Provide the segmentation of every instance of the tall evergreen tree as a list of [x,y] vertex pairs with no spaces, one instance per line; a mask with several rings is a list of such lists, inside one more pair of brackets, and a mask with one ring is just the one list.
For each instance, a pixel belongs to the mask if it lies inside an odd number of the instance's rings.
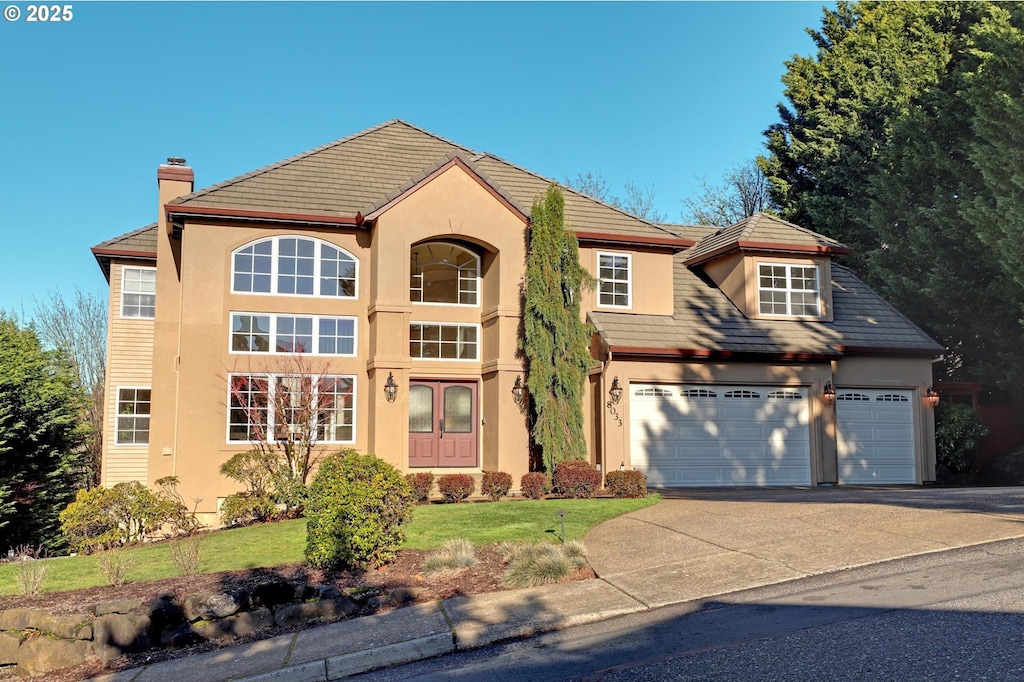
[[526,266],[523,351],[527,361],[527,387],[531,403],[531,435],[535,444],[540,447],[544,463],[549,472],[560,461],[587,458],[583,427],[583,395],[587,372],[592,362],[589,350],[591,330],[580,316],[580,297],[582,288],[592,286],[592,278],[580,264],[577,237],[565,227],[563,195],[556,185],[550,185],[543,200],[534,201]]
[[0,494],[4,495],[0,503],[0,549],[29,543],[55,549],[64,543],[57,514],[74,498],[77,478],[84,453],[80,446],[83,433],[84,396],[76,382],[72,363],[63,353],[43,351],[33,330],[19,327],[14,320],[0,314]]

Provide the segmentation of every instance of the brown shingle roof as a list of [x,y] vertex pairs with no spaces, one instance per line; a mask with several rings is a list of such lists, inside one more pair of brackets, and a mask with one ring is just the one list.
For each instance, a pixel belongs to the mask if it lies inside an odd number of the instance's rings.
[[839,242],[768,214],[758,213],[706,237],[687,252],[686,263],[692,266],[702,263],[724,254],[742,250],[774,250],[839,254],[849,253],[849,249]]
[[105,275],[109,279],[109,267],[111,258],[120,255],[124,257],[138,258],[148,260],[156,258],[157,246],[157,224],[153,223],[130,232],[100,243],[91,249]]
[[685,254],[677,254],[675,261],[675,305],[673,315],[634,315],[618,313],[593,312],[588,315],[608,347],[662,349],[668,351],[709,351],[722,353],[840,355],[845,350],[869,349],[938,355],[943,348],[844,267],[832,264],[832,276],[834,321],[763,320],[746,318],[722,292],[685,265]]

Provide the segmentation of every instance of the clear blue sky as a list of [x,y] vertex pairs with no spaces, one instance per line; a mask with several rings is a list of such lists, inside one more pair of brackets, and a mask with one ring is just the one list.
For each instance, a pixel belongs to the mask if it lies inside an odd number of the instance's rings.
[[762,151],[762,131],[776,119],[785,59],[815,51],[805,28],[820,26],[823,2],[619,3],[339,3],[71,2],[74,16],[69,23],[28,23],[26,1],[2,0],[22,10],[19,21],[0,21],[0,222],[0,309],[32,311],[33,301],[53,289],[103,291],[106,284],[88,248],[157,219],[155,168],[169,156],[186,156],[201,188],[396,117],[480,151],[488,151],[554,179],[589,171],[600,173],[618,193],[627,179],[656,189],[659,210],[676,221],[699,176],[716,183],[731,166]]

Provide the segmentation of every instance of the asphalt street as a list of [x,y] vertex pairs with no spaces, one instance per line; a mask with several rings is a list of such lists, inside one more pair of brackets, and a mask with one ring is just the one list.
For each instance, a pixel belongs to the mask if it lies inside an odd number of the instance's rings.
[[1024,681],[1024,540],[1011,540],[872,565],[718,597],[714,601],[686,603],[358,676],[362,681],[429,680],[476,680],[499,681],[582,680],[634,682],[653,680],[843,681],[850,680],[947,680]]

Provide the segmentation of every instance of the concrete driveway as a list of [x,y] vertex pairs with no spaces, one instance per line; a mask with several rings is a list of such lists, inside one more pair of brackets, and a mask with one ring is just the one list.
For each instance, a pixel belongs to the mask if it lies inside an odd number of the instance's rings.
[[883,561],[1009,538],[1024,537],[1024,488],[842,488],[774,489],[656,490],[665,498],[660,504],[602,523],[585,537],[591,564],[598,576],[651,608]]

